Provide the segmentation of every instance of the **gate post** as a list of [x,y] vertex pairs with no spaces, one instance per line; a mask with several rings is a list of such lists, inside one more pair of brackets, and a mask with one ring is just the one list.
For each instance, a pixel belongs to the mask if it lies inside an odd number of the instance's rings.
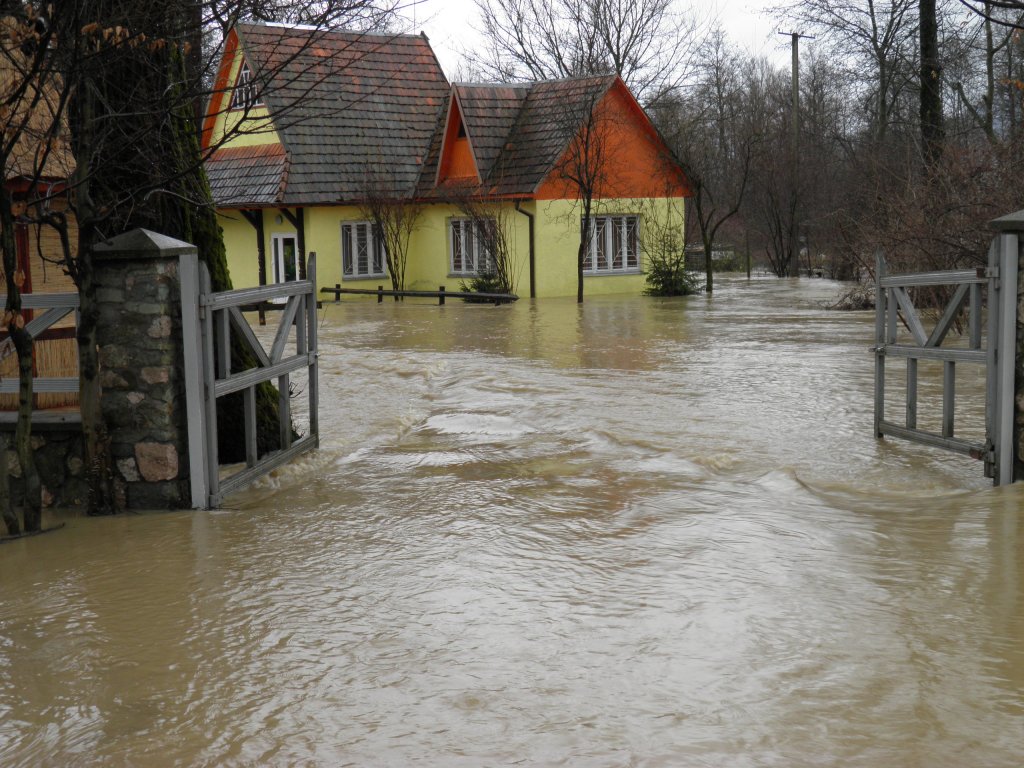
[[999,345],[996,372],[996,416],[998,425],[994,437],[997,441],[997,485],[1007,484],[1024,478],[1022,435],[1024,431],[1024,329],[1021,322],[1024,317],[1024,285],[1020,285],[1024,272],[1019,269],[1021,248],[1024,243],[1024,209],[994,220],[991,226],[999,232],[994,245],[998,260],[1000,290],[999,305]]
[[192,507],[184,351],[188,341],[183,339],[179,258],[196,258],[197,249],[193,245],[138,228],[100,244],[93,248],[98,315],[97,330],[102,386],[101,410],[109,432],[110,450],[114,465],[114,483],[118,506],[128,509],[170,509]]
[[201,274],[197,251],[193,250],[180,256],[182,340],[188,432],[189,475],[191,494],[191,506],[197,509],[210,507],[210,487],[208,446],[206,436],[206,415],[205,382],[203,374],[203,335],[201,325]]

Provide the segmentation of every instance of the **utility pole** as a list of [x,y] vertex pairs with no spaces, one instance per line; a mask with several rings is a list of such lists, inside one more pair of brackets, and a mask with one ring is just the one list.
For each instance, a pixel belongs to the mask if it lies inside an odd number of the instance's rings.
[[[791,154],[791,176],[793,187],[792,195],[796,195],[797,191],[799,168],[799,133],[800,129],[799,108],[799,38],[814,39],[814,37],[795,32],[780,32],[778,34],[791,36],[792,59]],[[797,267],[797,275],[799,272],[799,258],[800,252],[798,215],[794,208],[793,237],[796,251]],[[792,271],[792,267],[787,271]]]

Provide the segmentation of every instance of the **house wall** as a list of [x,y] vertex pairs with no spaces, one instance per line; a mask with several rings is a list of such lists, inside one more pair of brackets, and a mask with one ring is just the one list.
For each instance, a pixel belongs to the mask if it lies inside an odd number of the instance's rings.
[[[574,296],[577,288],[576,263],[579,243],[580,209],[574,201],[552,200],[522,203],[522,209],[535,216],[535,284],[538,297]],[[644,254],[660,233],[673,232],[682,243],[684,206],[681,198],[595,200],[594,215],[633,214],[640,216],[641,252],[641,272],[584,276],[584,295],[619,294],[639,294],[644,288]],[[456,205],[434,204],[425,207],[410,241],[405,287],[412,290],[436,290],[441,285],[454,292],[468,279],[450,273],[449,220],[466,215]],[[305,236],[307,252],[317,252],[318,287],[376,288],[380,284],[390,289],[389,278],[343,279],[341,272],[341,222],[365,219],[357,206],[326,206],[305,209]],[[233,286],[248,287],[259,285],[255,230],[238,212],[221,211],[220,220],[224,232]],[[505,230],[512,259],[515,289],[519,296],[529,297],[529,219],[508,202],[494,208]],[[268,280],[272,280],[272,240],[275,233],[295,233],[295,228],[275,209],[263,210]]]
[[[215,146],[222,142],[232,147],[254,146],[280,143],[280,136],[273,127],[265,107],[255,107],[248,110],[228,110],[218,117],[211,135],[211,144]],[[225,134],[231,134],[225,143]]]
[[[536,283],[538,296],[573,296],[577,290],[577,265],[581,212],[579,202],[565,200],[541,200],[531,206],[536,213]],[[593,215],[637,215],[640,219],[640,244],[641,248],[640,271],[600,275],[584,275],[584,295],[629,294],[640,294],[646,286],[644,274],[648,252],[662,233],[675,233],[681,248],[683,240],[684,208],[682,199],[663,198],[639,199],[594,200]]]

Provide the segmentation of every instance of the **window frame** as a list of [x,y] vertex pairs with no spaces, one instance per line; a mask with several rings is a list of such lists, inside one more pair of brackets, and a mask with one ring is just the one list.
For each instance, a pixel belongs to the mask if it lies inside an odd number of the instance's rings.
[[265,106],[261,93],[253,77],[252,70],[244,58],[235,79],[235,83],[232,89],[230,110],[245,110]]
[[[640,229],[640,215],[621,213],[619,214],[600,214],[591,216],[590,239],[585,258],[583,271],[585,275],[605,275],[642,274],[642,252],[639,233]],[[583,224],[581,219],[581,232]]]
[[[378,229],[371,220],[345,220],[340,222],[339,234],[340,240],[340,252],[341,278],[343,282],[387,277],[388,273],[386,247]],[[358,238],[358,229],[366,229],[366,242],[368,249],[366,262],[368,271],[364,274],[358,272],[358,260],[355,247],[356,243],[351,238]],[[349,248],[349,258],[353,267],[351,275],[346,273],[346,248],[347,244]],[[346,228],[352,228],[352,234],[347,243],[346,237]],[[379,272],[373,269],[379,263]]]
[[[450,217],[447,226],[448,237],[449,277],[477,277],[488,272],[487,267],[494,269],[494,256],[482,245],[487,240],[486,236],[481,238],[481,228],[486,227],[497,228],[497,218]],[[467,240],[472,251],[471,255],[473,264],[472,268],[467,269],[465,265],[465,255]],[[456,268],[456,247],[458,243],[461,263],[461,268]],[[471,227],[467,233],[467,224]]]

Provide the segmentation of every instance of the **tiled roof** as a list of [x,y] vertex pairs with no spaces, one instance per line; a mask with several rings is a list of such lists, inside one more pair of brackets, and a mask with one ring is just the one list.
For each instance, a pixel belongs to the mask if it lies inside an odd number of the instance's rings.
[[[462,107],[466,130],[475,152],[482,178],[482,188],[492,195],[531,195],[561,157],[589,114],[616,80],[616,75],[539,82],[514,86],[457,84],[453,88]],[[425,197],[444,197],[448,190],[443,186],[434,189],[444,127],[442,123],[437,128],[417,193]]]
[[577,134],[587,117],[615,81],[616,75],[609,76],[538,82],[532,87],[517,121],[487,181],[494,194],[532,193],[560,159],[573,136]]
[[247,205],[272,205],[279,202],[285,176],[287,157],[283,146],[276,144],[223,148],[218,150],[206,161],[205,166],[214,200],[218,206]]
[[529,91],[529,85],[482,85],[456,84],[453,89],[461,109],[465,127],[474,151],[480,174],[485,180],[488,176],[495,161],[502,151]]
[[262,94],[289,156],[288,174],[281,202],[286,205],[339,202],[359,199],[367,184],[368,171],[400,194],[412,193],[448,94],[448,83],[425,36],[385,35],[241,24],[237,28],[240,43],[257,82],[262,82]]

